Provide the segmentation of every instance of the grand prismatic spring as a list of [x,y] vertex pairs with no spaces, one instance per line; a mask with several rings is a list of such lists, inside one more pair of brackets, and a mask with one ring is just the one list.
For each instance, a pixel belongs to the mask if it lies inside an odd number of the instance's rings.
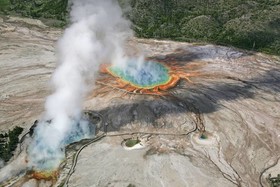
[[199,74],[195,72],[191,73],[187,73],[186,70],[188,68],[187,65],[180,65],[174,62],[170,63],[162,62],[158,62],[151,60],[147,60],[139,65],[136,60],[128,60],[126,68],[120,68],[117,66],[105,64],[101,65],[101,72],[112,75],[111,79],[103,79],[97,82],[106,83],[111,80],[114,80],[118,83],[111,87],[116,87],[130,92],[144,94],[148,94],[163,95],[165,91],[176,86],[180,79],[184,79],[191,82],[190,77],[198,75]]

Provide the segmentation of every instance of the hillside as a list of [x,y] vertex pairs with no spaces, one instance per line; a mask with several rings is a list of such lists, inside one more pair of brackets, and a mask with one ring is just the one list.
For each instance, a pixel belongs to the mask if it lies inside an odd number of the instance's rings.
[[[254,0],[250,1],[246,0],[228,0],[230,1],[219,0],[215,1],[211,0],[192,0],[188,1],[182,0],[119,0],[125,11],[126,16],[132,21],[134,31],[138,37],[146,38],[167,39],[190,42],[204,42],[231,46],[273,54],[280,55],[280,0]],[[0,8],[7,14],[15,13],[34,18],[48,18],[48,23],[57,26],[64,26],[67,19],[67,0],[0,0]]]
[[130,4],[132,8],[128,13],[129,17],[134,24],[134,29],[138,37],[153,38],[160,38],[172,39],[182,41],[194,42],[198,41],[216,43],[220,44],[231,45],[242,48],[272,53],[280,55],[280,0],[274,0],[267,1],[259,0],[250,1],[242,0],[232,0],[228,1],[220,0],[216,1],[210,0],[193,0],[189,1],[179,0],[130,0]]

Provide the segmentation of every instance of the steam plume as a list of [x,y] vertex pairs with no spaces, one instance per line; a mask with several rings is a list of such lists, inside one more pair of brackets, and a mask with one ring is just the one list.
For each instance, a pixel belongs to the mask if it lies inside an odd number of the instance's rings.
[[29,159],[31,162],[31,166],[41,169],[51,169],[57,167],[60,161],[64,157],[63,148],[68,141],[74,141],[76,136],[90,136],[87,133],[88,129],[77,127],[76,123],[86,123],[81,121],[82,102],[89,88],[88,81],[92,85],[95,76],[101,63],[110,62],[121,66],[126,61],[123,51],[123,43],[131,34],[129,22],[123,18],[121,9],[115,0],[74,0],[72,5],[71,16],[72,25],[65,30],[64,34],[58,43],[59,64],[52,77],[52,81],[55,91],[52,95],[48,97],[45,105],[46,111],[45,117],[41,121],[36,130],[34,140],[29,149]]

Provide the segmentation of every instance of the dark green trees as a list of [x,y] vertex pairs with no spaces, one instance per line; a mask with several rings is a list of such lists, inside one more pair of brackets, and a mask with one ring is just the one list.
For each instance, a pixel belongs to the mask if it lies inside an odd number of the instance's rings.
[[28,17],[44,19],[45,23],[48,25],[54,26],[58,26],[60,27],[65,25],[67,20],[69,6],[68,8],[68,0],[0,0],[0,13],[22,15],[20,16]]
[[13,155],[13,153],[16,148],[18,143],[19,143],[19,139],[18,136],[22,133],[23,129],[20,127],[15,127],[13,130],[8,132],[9,133],[0,134],[0,159],[4,161],[5,162],[9,161],[10,159]]
[[61,20],[65,20],[66,14],[67,14],[67,10],[68,0],[10,0],[11,4],[10,8],[14,11],[23,15],[24,16],[30,16],[34,18],[41,18],[41,17],[45,18],[49,18]]
[[[126,17],[131,20],[133,29],[138,37],[179,40],[192,42],[194,41],[209,42],[219,44],[236,46],[241,48],[265,52],[280,55],[280,0],[187,0],[119,0],[120,4],[124,8]],[[52,21],[47,20],[49,25],[60,26],[65,26],[69,9],[68,0],[0,0],[0,11],[13,12],[17,13],[21,15],[36,18],[45,18],[52,19]]]
[[131,6],[131,11],[127,14],[133,23],[134,29],[137,35],[141,37],[154,38],[161,38],[185,41],[203,41],[227,45],[231,45],[242,48],[266,52],[280,55],[280,0],[229,0],[191,0],[187,1],[183,0],[119,0],[129,2]]

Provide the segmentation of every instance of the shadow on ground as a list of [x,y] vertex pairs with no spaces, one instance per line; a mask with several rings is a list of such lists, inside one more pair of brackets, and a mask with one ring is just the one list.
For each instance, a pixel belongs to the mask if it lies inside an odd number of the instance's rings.
[[[249,80],[244,80],[234,77],[226,76],[223,78],[212,79],[210,83],[206,81],[196,84],[186,83],[183,81],[175,88],[171,89],[167,96],[163,97],[156,97],[151,101],[144,98],[148,96],[134,96],[137,97],[144,97],[139,102],[131,104],[125,104],[125,102],[121,102],[120,104],[114,105],[99,111],[111,126],[107,129],[110,131],[114,131],[118,130],[123,126],[137,120],[143,123],[147,123],[154,124],[157,119],[165,115],[169,114],[186,113],[191,112],[197,114],[202,114],[215,112],[221,108],[221,101],[229,101],[242,100],[248,98],[253,98],[260,94],[267,93],[276,96],[280,94],[280,73],[278,69],[272,69],[260,77]],[[275,101],[280,98],[278,96]]]

